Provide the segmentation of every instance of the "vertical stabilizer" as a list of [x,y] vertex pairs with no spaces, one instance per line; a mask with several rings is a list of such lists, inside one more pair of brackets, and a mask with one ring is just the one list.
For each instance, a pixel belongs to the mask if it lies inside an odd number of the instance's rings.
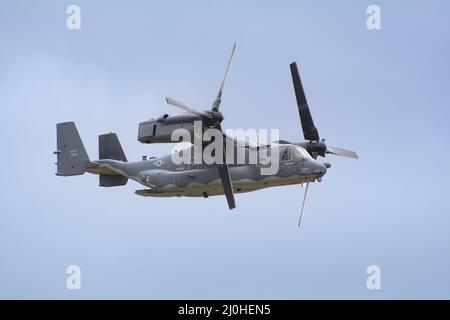
[[85,173],[89,160],[88,156],[74,122],[57,123],[57,150],[53,153],[57,154],[57,171],[56,175],[64,176],[81,175]]

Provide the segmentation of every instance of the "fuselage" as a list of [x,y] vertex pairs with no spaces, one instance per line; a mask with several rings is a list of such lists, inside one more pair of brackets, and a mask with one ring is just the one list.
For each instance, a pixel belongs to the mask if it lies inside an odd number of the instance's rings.
[[[172,155],[166,155],[161,157],[135,162],[125,162],[107,159],[94,161],[94,166],[87,170],[92,173],[110,172],[127,177],[147,187],[147,189],[135,191],[137,195],[162,197],[179,196],[205,197],[224,194],[222,185],[217,170],[217,165],[201,163],[195,164],[193,160],[187,163],[175,164]],[[267,174],[263,169],[269,166],[258,163],[249,163],[249,149],[245,150],[246,161],[241,164],[228,162],[233,188],[236,193],[255,191],[263,188],[303,183],[315,181],[326,173],[326,166],[310,157],[306,150],[294,144],[279,146],[278,171]]]

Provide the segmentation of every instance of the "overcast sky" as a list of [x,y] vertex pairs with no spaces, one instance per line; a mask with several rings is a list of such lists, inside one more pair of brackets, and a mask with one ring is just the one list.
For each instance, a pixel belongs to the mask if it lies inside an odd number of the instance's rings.
[[[449,112],[450,84],[450,1],[376,1],[381,8],[382,30],[368,30],[366,25],[368,1],[41,1],[0,1],[0,135],[2,142],[0,193],[0,298],[164,298],[168,299],[265,298],[450,298]],[[360,161],[328,156],[332,165],[322,182],[311,184],[301,229],[296,226],[304,190],[299,186],[278,187],[236,196],[237,208],[230,213],[224,197],[198,198],[140,198],[133,191],[143,187],[132,181],[122,188],[99,188],[97,176],[89,175],[65,178],[55,176],[56,122],[75,121],[91,159],[98,157],[97,135],[116,131],[129,161],[169,152],[171,145],[142,145],[136,140],[138,123],[166,112],[174,114],[178,111],[164,104],[165,95],[208,109],[216,95],[233,42],[238,44],[222,101],[225,128],[279,128],[281,138],[301,142],[302,136],[288,64],[297,60],[310,107],[320,134],[329,144],[358,151]],[[81,30],[66,29],[66,7],[73,3],[81,7]],[[77,264],[81,269],[81,290],[66,289],[66,267]],[[366,267],[377,264],[381,270],[381,290],[366,289]]]

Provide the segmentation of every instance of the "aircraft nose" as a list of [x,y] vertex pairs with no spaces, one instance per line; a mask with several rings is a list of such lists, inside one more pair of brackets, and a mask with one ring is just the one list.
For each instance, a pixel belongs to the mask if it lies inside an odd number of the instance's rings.
[[303,167],[300,172],[303,174],[308,175],[313,175],[317,177],[317,178],[321,177],[326,174],[327,170],[327,168],[326,164],[323,164],[316,160],[310,159],[304,163]]
[[319,162],[315,162],[314,165],[313,169],[313,173],[321,177],[327,172],[327,166]]

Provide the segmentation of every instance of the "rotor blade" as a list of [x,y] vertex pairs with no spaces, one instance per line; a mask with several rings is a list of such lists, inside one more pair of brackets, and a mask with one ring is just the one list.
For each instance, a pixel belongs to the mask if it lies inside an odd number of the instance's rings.
[[224,190],[225,195],[228,203],[229,209],[232,209],[236,207],[234,196],[234,194],[231,180],[228,165],[226,164],[222,164],[217,167],[221,180]]
[[327,146],[327,148],[326,153],[341,156],[355,159],[359,159],[359,158],[356,152],[349,150],[344,149],[335,147],[331,147]]
[[307,194],[309,186],[309,181],[308,183],[307,181],[305,190],[302,204],[301,213],[299,218],[298,225],[300,227],[302,217],[305,203],[306,201]]
[[205,116],[203,113],[194,109],[179,101],[166,97],[166,103],[168,104],[179,108],[190,113],[203,117]]
[[[229,168],[226,159],[226,143],[224,139],[223,146],[223,164],[222,164],[217,167],[224,191],[228,204],[230,210],[236,207],[232,182],[230,175]],[[223,132],[221,127],[220,126],[217,128]]]
[[221,99],[228,73],[231,63],[235,50],[236,46],[236,42],[235,42],[231,53],[223,79],[217,96],[213,104],[212,112],[213,111],[219,111],[219,108],[221,103]]
[[294,87],[297,103],[299,113],[301,121],[304,136],[305,140],[316,141],[320,140],[317,128],[315,127],[309,108],[304,91],[299,74],[296,62],[290,64],[290,68]]

